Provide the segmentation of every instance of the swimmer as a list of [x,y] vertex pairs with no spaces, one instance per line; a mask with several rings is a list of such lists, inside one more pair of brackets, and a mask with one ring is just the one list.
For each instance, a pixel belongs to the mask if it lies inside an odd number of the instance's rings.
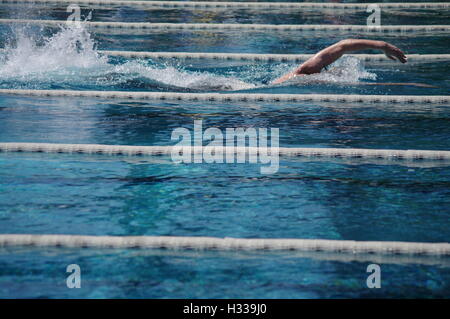
[[322,50],[305,62],[292,72],[286,74],[272,82],[272,84],[279,84],[298,76],[308,75],[318,73],[324,68],[331,64],[347,53],[357,51],[369,49],[375,49],[383,51],[387,57],[393,60],[397,60],[403,63],[407,63],[407,58],[401,50],[393,45],[383,41],[379,41],[360,39],[347,39],[336,43]]

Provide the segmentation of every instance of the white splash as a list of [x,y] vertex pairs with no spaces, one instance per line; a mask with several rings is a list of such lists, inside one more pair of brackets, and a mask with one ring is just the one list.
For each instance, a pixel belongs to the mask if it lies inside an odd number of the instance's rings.
[[153,66],[149,66],[142,60],[130,61],[120,65],[115,66],[112,71],[124,75],[116,81],[123,81],[130,80],[141,77],[154,80],[166,85],[182,88],[186,88],[198,90],[242,90],[257,87],[251,83],[247,83],[236,78],[217,75],[212,73],[204,72],[198,72],[186,71],[179,67],[178,68],[169,65]]
[[86,84],[97,85],[117,85],[136,80],[186,89],[203,90],[238,90],[255,88],[255,84],[247,83],[234,77],[222,76],[205,72],[193,72],[184,70],[180,67],[176,67],[168,65],[151,63],[151,61],[136,60],[118,64],[111,63],[107,57],[102,55],[96,50],[95,43],[90,34],[82,26],[62,26],[60,31],[52,36],[39,41],[23,29],[15,30],[15,44],[6,46],[3,54],[0,58],[0,77],[2,82],[9,81],[19,82],[31,86],[41,83],[48,83],[62,85]]
[[27,35],[25,29],[20,29],[16,31],[16,42],[15,46],[9,45],[5,48],[5,55],[3,63],[0,66],[0,75],[4,78],[19,78],[33,80],[37,80],[42,77],[46,77],[50,74],[74,74],[77,70],[98,68],[107,66],[107,59],[99,55],[95,48],[95,43],[86,30],[80,27],[73,26],[61,28],[63,29],[51,37],[42,39],[43,45],[38,46],[37,42],[34,38]]
[[[149,60],[134,60],[118,63],[110,60],[97,51],[95,42],[87,30],[80,26],[63,26],[59,32],[50,37],[34,36],[27,28],[14,30],[14,44],[8,45],[0,56],[0,85],[9,87],[14,86],[43,88],[47,87],[62,86],[68,88],[76,88],[89,86],[109,88],[113,86],[129,89],[159,89],[170,90],[229,91],[244,90],[262,87],[279,73],[287,72],[288,65],[280,65],[273,67],[265,65],[257,65],[249,66],[239,71],[229,71],[224,75],[205,72],[196,72],[187,70],[180,66],[160,63]],[[363,79],[376,80],[376,74],[366,71],[361,61],[354,57],[344,57],[330,66],[329,71],[307,76],[300,76],[282,84],[285,85],[304,85],[318,83],[355,83]]]
[[287,85],[299,85],[319,83],[337,83],[342,84],[357,83],[364,79],[371,80],[376,80],[377,74],[369,72],[365,69],[362,61],[355,57],[348,56],[340,59],[328,67],[328,70],[323,70],[321,73],[304,76],[297,76],[286,82]]

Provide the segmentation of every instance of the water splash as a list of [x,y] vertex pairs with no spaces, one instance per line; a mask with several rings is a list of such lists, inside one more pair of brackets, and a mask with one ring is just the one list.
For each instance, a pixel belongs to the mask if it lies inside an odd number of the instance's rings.
[[325,70],[318,74],[314,74],[306,76],[298,76],[286,82],[287,85],[300,85],[322,83],[327,83],[331,84],[335,83],[342,84],[358,83],[362,80],[377,80],[377,74],[369,72],[365,69],[362,61],[355,57],[349,56],[345,56],[329,66],[327,71]]
[[202,91],[241,90],[250,89],[256,87],[254,84],[248,83],[234,77],[224,76],[206,72],[201,72],[187,71],[181,66],[175,66],[162,63],[148,62],[138,60],[136,61],[129,61],[123,64],[114,67],[113,72],[122,75],[115,79],[115,84],[131,81],[138,79],[143,82],[147,80],[156,81],[165,86],[182,89],[188,89]]
[[212,73],[187,71],[182,67],[149,61],[136,60],[119,63],[114,63],[96,50],[95,42],[89,33],[81,26],[63,26],[58,33],[43,39],[30,35],[30,31],[26,29],[20,29],[14,30],[14,41],[7,45],[3,53],[0,57],[0,77],[2,86],[11,86],[11,84],[22,87],[65,86],[87,85],[108,87],[117,86],[137,85],[142,88],[179,89],[202,90],[234,90],[250,89],[256,86],[236,78],[217,75]]
[[[13,38],[0,56],[0,86],[7,88],[33,88],[44,89],[48,88],[85,89],[106,89],[168,91],[228,91],[245,90],[264,87],[279,75],[287,71],[293,65],[251,65],[237,70],[231,69],[209,72],[188,70],[183,66],[169,62],[163,63],[150,60],[138,60],[110,59],[97,51],[95,42],[90,33],[81,26],[64,26],[56,33],[48,37],[42,36],[42,30],[36,35],[26,27],[13,30]],[[376,79],[376,75],[365,70],[361,62],[353,57],[346,57],[334,63],[328,71],[313,75],[298,77],[282,85],[304,85],[318,83],[354,83],[364,79]]]
[[71,74],[75,75],[77,71],[101,68],[107,66],[107,59],[101,56],[95,49],[95,44],[89,33],[81,27],[72,26],[70,27],[64,27],[61,31],[50,37],[42,39],[43,45],[38,45],[38,41],[33,37],[28,35],[27,29],[18,29],[15,31],[16,37],[15,45],[8,44],[4,53],[3,62],[0,66],[0,76],[7,79],[21,79],[25,81],[35,81],[50,76]]

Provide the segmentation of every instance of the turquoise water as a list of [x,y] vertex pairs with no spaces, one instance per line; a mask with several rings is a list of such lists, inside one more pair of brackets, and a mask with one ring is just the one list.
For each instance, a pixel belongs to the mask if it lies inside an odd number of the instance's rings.
[[[260,238],[305,238],[448,242],[450,196],[448,163],[365,160],[282,160],[277,174],[261,176],[259,164],[174,164],[166,157],[151,158],[119,156],[7,153],[0,153],[0,233],[111,235],[152,235]],[[194,92],[303,93],[425,95],[448,95],[450,62],[368,65],[354,58],[341,59],[328,72],[280,87],[266,84],[292,68],[296,64],[215,61],[142,60],[104,57],[97,50],[283,53],[311,53],[353,34],[323,34],[286,32],[150,32],[146,34],[113,34],[89,33],[83,29],[17,28],[1,25],[0,46],[9,50],[0,54],[0,88]],[[338,255],[285,252],[238,252],[45,248],[1,248],[0,253],[0,298],[274,298],[449,297],[449,258],[402,258],[390,256],[351,256],[351,261]],[[392,105],[324,103],[170,103],[74,98],[13,97],[2,95],[0,99],[0,142],[83,143],[137,145],[172,145],[171,132],[178,127],[192,128],[195,120],[203,119],[203,127],[275,127],[280,129],[280,145],[284,147],[351,147],[391,149],[450,149],[449,105],[396,104]],[[93,21],[111,21],[265,23],[320,23],[363,24],[367,13],[323,14],[316,12],[263,13],[241,10],[214,11],[172,10],[141,11],[130,8],[93,11]],[[448,53],[448,34],[374,37],[389,41],[410,53]],[[386,13],[386,24],[445,24],[450,14],[446,10],[394,10]],[[49,6],[17,11],[17,5],[0,5],[0,18],[19,17],[46,19],[65,19],[65,9]],[[67,289],[65,267],[73,263],[81,265],[83,289]],[[366,268],[369,263],[381,263],[382,289],[368,289]],[[380,85],[385,82],[420,83],[433,87],[406,85]]]

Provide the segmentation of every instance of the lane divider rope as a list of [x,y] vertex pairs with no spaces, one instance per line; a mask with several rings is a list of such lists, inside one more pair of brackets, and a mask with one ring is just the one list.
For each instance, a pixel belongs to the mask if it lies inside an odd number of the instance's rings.
[[427,243],[383,241],[362,241],[340,240],[308,239],[255,239],[233,238],[201,237],[146,236],[94,236],[72,235],[42,235],[20,234],[1,234],[0,239],[0,246],[19,246],[68,247],[123,248],[150,248],[216,250],[283,250],[306,251],[315,251],[349,253],[405,254],[414,255],[430,255],[445,256],[450,255],[450,243]]
[[[316,54],[263,54],[241,53],[221,53],[199,52],[159,52],[137,51],[98,50],[99,53],[104,55],[129,58],[134,58],[165,59],[201,60],[209,60],[246,61],[259,61],[282,62],[300,62],[305,61],[314,56]],[[450,60],[450,54],[407,54],[408,62],[412,62],[417,63],[422,62],[426,63],[433,62],[446,61]],[[382,62],[387,62],[391,63],[392,61],[383,54],[347,54],[343,56],[349,56],[357,58],[365,62],[373,63]],[[0,50],[0,54],[5,54],[8,50],[4,48]]]
[[0,19],[0,24],[25,24],[51,26],[72,25],[81,24],[96,29],[119,29],[134,30],[138,29],[143,30],[188,30],[192,31],[229,30],[262,31],[302,31],[306,32],[310,31],[317,32],[325,31],[342,32],[364,32],[375,33],[379,32],[392,33],[411,33],[415,36],[414,32],[450,32],[450,25],[385,25],[377,27],[372,27],[365,25],[310,25],[306,24],[302,25],[295,25],[253,24],[236,24],[214,23],[155,23],[139,22],[135,23],[129,22],[79,22],[59,20],[39,20],[17,19]]
[[[153,52],[131,51],[123,51],[99,50],[100,53],[110,56],[118,56],[128,58],[147,58],[160,59],[169,58],[199,60],[205,59],[237,61],[265,61],[288,62],[298,62],[305,61],[315,55],[313,54],[276,54],[226,53],[207,53],[185,52]],[[430,62],[450,60],[450,54],[407,54],[408,62]],[[357,58],[366,62],[382,62],[386,61],[393,62],[383,54],[349,54],[348,56],[352,56]]]
[[0,89],[0,94],[7,95],[35,96],[48,97],[86,97],[110,99],[127,99],[157,101],[176,101],[199,102],[285,102],[295,103],[302,102],[322,102],[345,103],[421,103],[446,104],[450,103],[450,96],[438,96],[431,95],[427,96],[419,95],[370,95],[318,94],[268,94],[246,93],[189,93],[167,92],[146,92],[112,91],[92,91],[70,90],[38,90],[16,89]]
[[[210,146],[209,149],[216,153],[229,154],[261,154],[276,155],[290,157],[296,157],[361,158],[379,158],[397,160],[450,160],[450,151],[434,150],[407,150],[373,149],[335,148],[296,148],[280,147],[276,148],[266,147]],[[94,154],[139,156],[170,155],[174,152],[196,154],[202,153],[209,148],[198,146],[139,146],[117,145],[77,144],[35,143],[0,143],[0,152],[37,152],[41,153]]]
[[[226,8],[230,9],[235,8],[239,9],[243,8],[260,9],[349,9],[366,9],[369,3],[321,3],[305,2],[301,3],[289,2],[279,2],[275,3],[263,2],[232,2],[226,1],[222,2],[214,1],[191,1],[187,2],[181,1],[135,1],[105,0],[0,0],[0,3],[10,3],[14,4],[27,3],[50,4],[70,4],[95,5],[134,6],[149,8],[179,8],[194,9],[198,8],[203,9]],[[439,3],[429,3],[376,3],[381,9],[434,9],[449,8],[450,4],[441,2]]]

